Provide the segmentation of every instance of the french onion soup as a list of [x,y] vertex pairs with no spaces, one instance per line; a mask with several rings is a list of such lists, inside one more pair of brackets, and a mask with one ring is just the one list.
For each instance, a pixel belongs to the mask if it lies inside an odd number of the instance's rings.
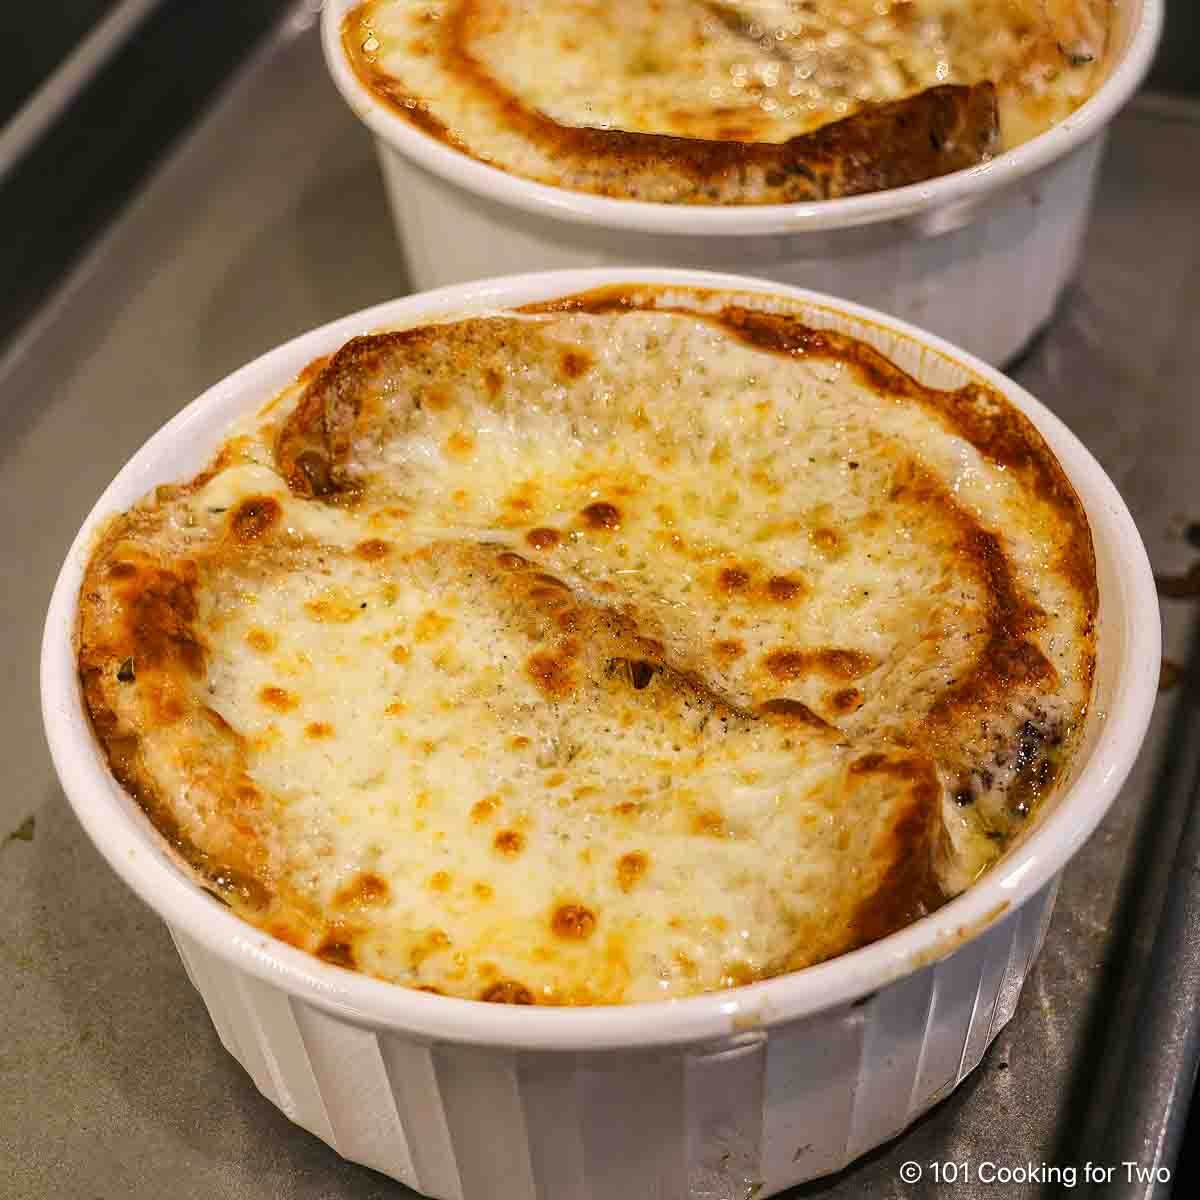
[[346,14],[342,28],[343,53],[364,86],[412,124],[469,156],[524,178],[578,191],[633,200],[710,205],[778,203],[835,198],[912,184],[984,162],[1068,117],[1096,90],[1107,72],[1111,0],[368,0]]
[[942,391],[922,384],[861,340],[814,325],[798,303],[758,294],[625,286],[525,308],[354,338],[232,429],[207,470],[157,490],[107,524],[92,552],[79,600],[78,663],[86,705],[110,766],[198,880],[250,923],[329,962],[413,988],[497,1002],[578,1005],[683,997],[798,970],[895,932],[967,887],[997,859],[1064,774],[1090,698],[1098,595],[1088,523],[1068,479],[1028,419],[981,381]]

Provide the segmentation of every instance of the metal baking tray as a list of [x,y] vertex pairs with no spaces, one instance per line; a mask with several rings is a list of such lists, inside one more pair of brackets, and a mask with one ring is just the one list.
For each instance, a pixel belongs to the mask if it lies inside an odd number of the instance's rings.
[[[0,358],[0,509],[6,516],[0,627],[10,703],[0,730],[7,781],[0,802],[0,1192],[19,1198],[73,1197],[382,1200],[408,1194],[401,1186],[348,1162],[282,1118],[222,1049],[160,923],[112,876],[69,814],[43,747],[35,692],[38,637],[49,590],[63,552],[89,505],[130,453],[174,411],[235,366],[308,327],[408,289],[368,137],[325,79],[314,26],[317,3],[293,9]],[[1171,1170],[1195,1074],[1200,986],[1200,821],[1192,818],[1200,759],[1200,714],[1192,633],[1200,603],[1182,596],[1164,599],[1165,651],[1182,683],[1163,691],[1145,749],[1112,813],[1065,874],[1052,927],[1014,1019],[964,1086],[902,1137],[837,1176],[794,1191],[804,1197],[1039,1196],[1058,1192],[1062,1169],[1091,1163],[1115,1168],[1104,1195],[1165,1197],[1165,1185],[1127,1181],[1123,1161]],[[1052,323],[1011,371],[1087,441],[1126,496],[1168,593],[1189,591],[1182,579],[1200,551],[1200,353],[1200,106],[1144,94],[1114,125],[1082,271]],[[991,1182],[1001,1170],[1033,1169],[1029,1182]],[[921,1181],[905,1183],[903,1164],[920,1164]]]

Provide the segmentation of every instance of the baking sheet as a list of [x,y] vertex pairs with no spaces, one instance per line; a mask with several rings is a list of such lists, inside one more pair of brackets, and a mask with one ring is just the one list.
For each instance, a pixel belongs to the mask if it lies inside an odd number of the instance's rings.
[[[314,25],[316,4],[300,5],[0,361],[0,510],[5,513],[0,639],[8,683],[0,740],[7,781],[0,804],[0,1188],[14,1198],[70,1197],[391,1200],[410,1193],[371,1171],[351,1165],[277,1113],[219,1046],[198,996],[187,983],[163,925],[112,876],[73,820],[53,776],[39,728],[35,672],[41,619],[62,553],[92,501],[131,452],[173,412],[235,366],[308,327],[407,290],[368,137],[325,80]],[[1164,926],[1176,941],[1153,945],[1200,758],[1193,700],[1179,687],[1162,693],[1146,747],[1112,813],[1065,875],[1051,932],[1014,1018],[970,1080],[906,1135],[837,1177],[795,1190],[794,1197],[1040,1196],[1054,1194],[1052,1182],[986,1183],[980,1172],[1076,1165],[1114,1165],[1160,1148],[1192,1069],[1185,1018],[1200,1002],[1194,959],[1165,986],[1143,990],[1150,956],[1183,968],[1179,944],[1196,946],[1196,875],[1185,860]],[[1200,514],[1200,189],[1200,110],[1152,96],[1140,99],[1114,126],[1083,270],[1053,323],[1012,372],[1087,441],[1128,499],[1158,572],[1176,576],[1200,557],[1186,532]],[[1165,653],[1181,665],[1187,658],[1196,602],[1164,600]],[[933,1164],[960,1164],[958,1183],[938,1182]],[[902,1165],[919,1163],[923,1179],[905,1183]],[[1172,1040],[1147,1055],[1146,1037]]]

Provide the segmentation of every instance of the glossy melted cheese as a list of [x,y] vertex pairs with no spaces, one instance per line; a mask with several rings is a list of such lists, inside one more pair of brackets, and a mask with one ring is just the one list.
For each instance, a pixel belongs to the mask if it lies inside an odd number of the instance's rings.
[[949,84],[995,83],[998,90],[1001,149],[1016,146],[1068,116],[1090,96],[1105,75],[1109,0],[585,0],[369,0],[346,19],[347,51],[375,77],[390,80],[408,108],[423,107],[461,148],[518,174],[573,187],[567,164],[514,118],[521,110],[540,114],[565,127],[756,143],[782,143],[874,106]]
[[[303,423],[297,387],[233,434],[213,473],[119,522],[97,556],[80,651],[96,724],[138,742],[134,776],[211,879],[258,881],[226,889],[240,912],[288,940],[390,980],[464,996],[557,1003],[630,1002],[725,987],[818,961],[888,931],[965,886],[992,861],[1051,782],[1089,694],[1091,600],[1063,563],[1078,535],[1022,468],[997,464],[936,407],[891,393],[850,357],[770,354],[726,326],[672,311],[499,315],[349,349],[327,370],[354,383],[360,407],[336,469],[347,500],[304,495],[289,467],[289,430]],[[145,599],[191,579],[169,622],[184,614],[204,667],[182,671],[145,639]],[[956,691],[1031,612],[1024,652],[1045,670],[1013,672],[955,706]],[[995,397],[975,398],[996,421],[1020,420]],[[125,610],[143,614],[130,642],[121,641]]]

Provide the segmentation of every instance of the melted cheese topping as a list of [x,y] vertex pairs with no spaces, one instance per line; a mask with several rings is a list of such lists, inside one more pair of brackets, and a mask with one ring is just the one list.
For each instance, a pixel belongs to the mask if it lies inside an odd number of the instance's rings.
[[[621,182],[599,186],[563,160],[562,144],[547,144],[525,117],[532,112],[566,129],[607,130],[742,143],[783,143],[874,107],[948,85],[993,84],[997,87],[1001,150],[1018,145],[1071,114],[1096,89],[1107,71],[1108,0],[648,0],[370,0],[347,17],[344,41],[350,58],[381,94],[397,99],[399,112],[439,128],[459,148],[520,175],[565,186],[620,194]],[[640,183],[625,181],[631,196],[643,197]],[[676,151],[664,143],[664,161]]]
[[[985,870],[1051,785],[1089,697],[1094,596],[1083,516],[1045,449],[1017,416],[992,393],[927,393],[847,340],[784,355],[765,349],[763,299],[661,295],[640,310],[503,315],[352,343],[316,376],[235,429],[213,468],[192,484],[162,493],[113,525],[84,584],[80,663],[92,716],[116,769],[186,855],[252,921],[331,960],[409,985],[491,1000],[561,1003],[635,1001],[725,987],[816,962],[901,926]],[[328,452],[325,495],[308,495],[295,465]],[[719,321],[673,310],[682,302],[723,314]],[[986,416],[991,440],[960,415]]]

